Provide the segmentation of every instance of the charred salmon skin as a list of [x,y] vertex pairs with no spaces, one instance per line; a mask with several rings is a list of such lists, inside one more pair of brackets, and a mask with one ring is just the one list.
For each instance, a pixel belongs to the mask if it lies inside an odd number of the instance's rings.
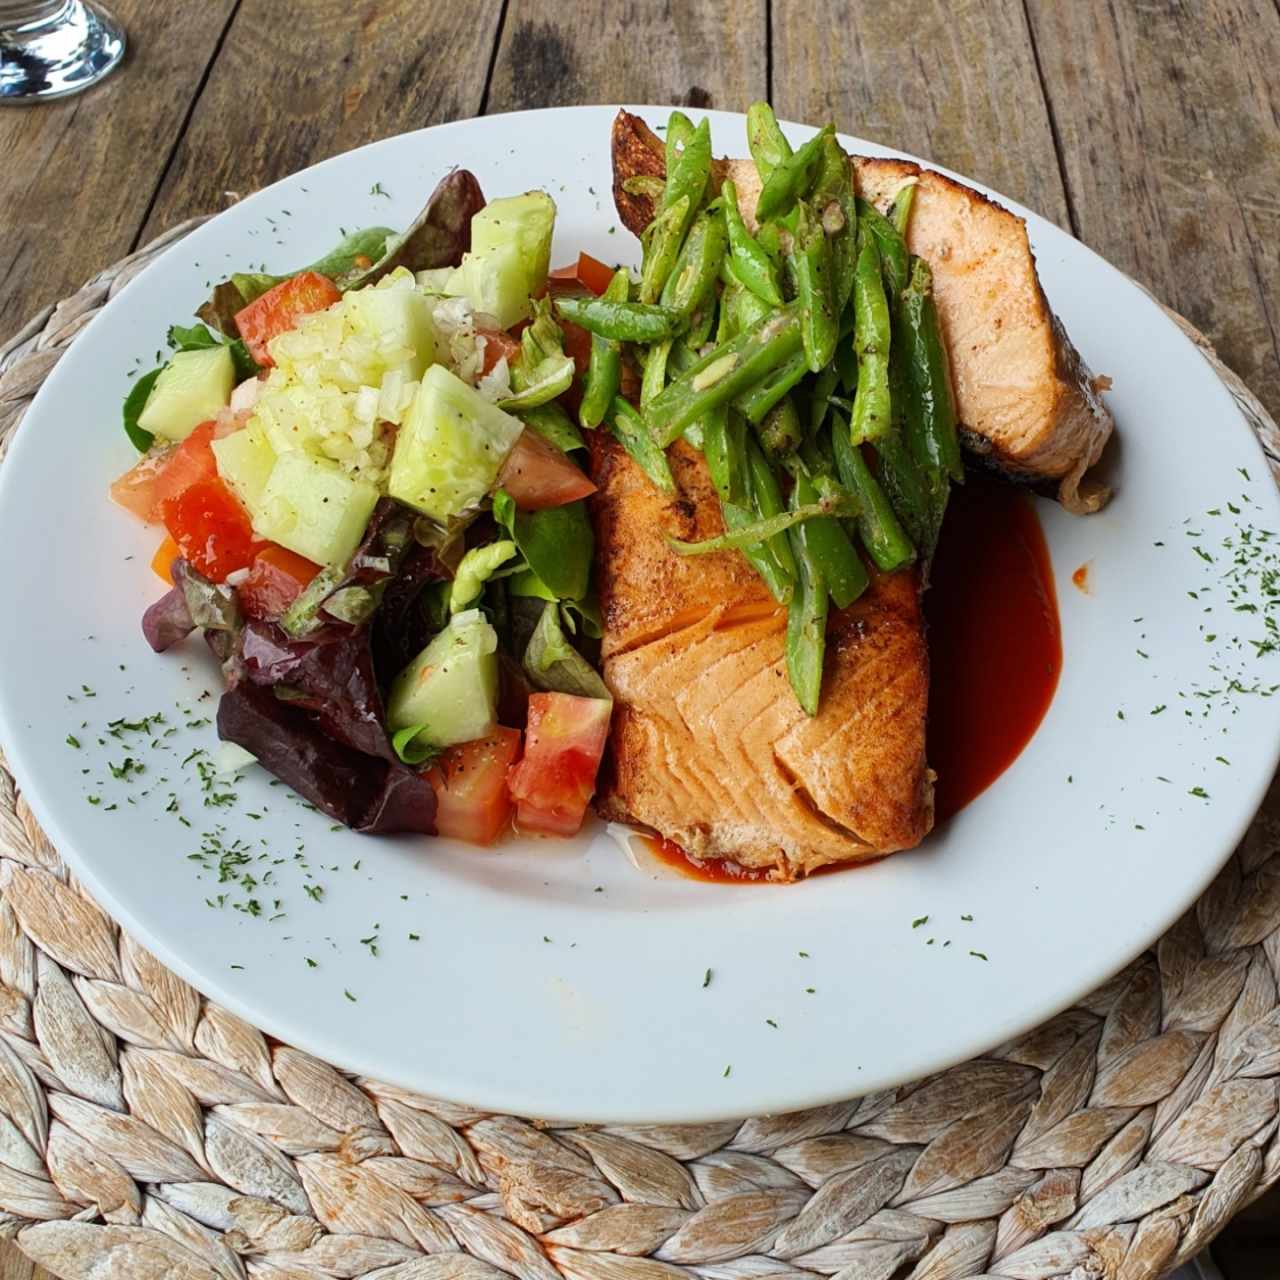
[[[917,189],[908,234],[908,248],[930,264],[941,325],[949,353],[962,437],[971,451],[1007,474],[1052,491],[1066,508],[1080,514],[1096,511],[1110,496],[1106,486],[1090,475],[1115,427],[1098,391],[1104,383],[1091,374],[1048,305],[1041,288],[1023,220],[965,185],[904,160],[853,157],[858,192],[884,210],[904,183],[915,182]],[[638,235],[653,217],[652,199],[627,181],[635,176],[665,177],[664,144],[640,118],[621,110],[613,125],[612,146],[615,203],[624,224]],[[718,160],[713,163],[713,187],[727,177],[734,179],[745,220],[750,224],[761,182],[751,160]]]
[[917,577],[910,571],[878,578],[856,603],[831,615],[822,701],[814,718],[802,711],[787,678],[784,656],[786,617],[737,551],[685,558],[671,551],[665,536],[696,540],[723,532],[719,506],[701,455],[679,442],[668,454],[678,493],[672,498],[660,493],[618,444],[599,431],[590,433],[592,476],[599,489],[591,501],[604,626],[603,675],[615,698],[610,754],[596,802],[603,817],[650,827],[700,859],[728,858],[790,881],[825,865],[865,860],[917,845],[933,825],[933,782],[924,757],[929,668]]

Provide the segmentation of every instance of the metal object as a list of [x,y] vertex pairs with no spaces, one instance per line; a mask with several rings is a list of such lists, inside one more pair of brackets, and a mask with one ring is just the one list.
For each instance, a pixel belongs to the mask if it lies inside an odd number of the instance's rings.
[[126,47],[125,31],[110,13],[97,4],[76,0],[0,0],[0,104],[28,105],[77,93],[99,81],[121,61]]

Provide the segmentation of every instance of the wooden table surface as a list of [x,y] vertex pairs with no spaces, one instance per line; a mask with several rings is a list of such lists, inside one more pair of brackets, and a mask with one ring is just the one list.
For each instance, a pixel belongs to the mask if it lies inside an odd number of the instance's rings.
[[[247,192],[323,158],[386,135],[460,117],[549,105],[624,101],[738,108],[767,95],[781,117],[822,123],[933,158],[1030,205],[1079,237],[1195,323],[1280,419],[1280,0],[787,0],[666,1],[470,0],[428,5],[416,0],[110,0],[130,34],[124,68],[88,95],[0,117],[0,343],[36,310],[59,299],[94,272],[185,217],[222,208],[228,191]],[[1225,1246],[1234,1279],[1280,1273],[1280,1205],[1274,1201]],[[0,1279],[28,1275],[20,1260],[0,1258]]]

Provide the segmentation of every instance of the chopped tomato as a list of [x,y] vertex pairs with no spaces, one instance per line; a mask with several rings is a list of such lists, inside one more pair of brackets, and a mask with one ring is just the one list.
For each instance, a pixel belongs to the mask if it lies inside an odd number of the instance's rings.
[[582,378],[586,376],[591,354],[591,333],[570,321],[560,318],[559,322],[563,333],[563,346],[565,353],[574,360],[577,377]]
[[162,519],[160,510],[162,502],[179,495],[193,483],[216,476],[216,461],[210,446],[211,441],[223,433],[213,420],[197,425],[178,446],[148,452],[136,465],[113,483],[110,492],[112,499],[148,523],[159,523]]
[[507,457],[499,474],[498,484],[510,494],[520,510],[532,510],[560,506],[584,497],[596,491],[596,486],[569,457],[566,453],[531,429],[526,428]]
[[298,319],[307,314],[323,310],[340,300],[341,294],[331,279],[314,271],[304,271],[277,285],[236,313],[235,322],[240,334],[258,363],[265,366],[274,365],[267,347],[272,338],[294,327]]
[[170,455],[166,465],[157,475],[154,490],[157,511],[164,502],[179,496],[194,484],[217,477],[216,460],[210,445],[216,434],[216,425],[212,420],[195,427]]
[[274,543],[268,543],[257,552],[248,577],[236,587],[239,601],[245,613],[256,619],[273,620],[278,619],[320,570],[320,566]]
[[174,561],[180,557],[181,553],[179,548],[171,537],[167,536],[158,548],[151,562],[151,569],[166,583],[173,585],[172,568]]
[[249,517],[231,492],[217,476],[196,481],[176,496],[164,499],[160,504],[160,511],[165,525],[183,557],[201,573],[215,582],[222,582],[229,573],[250,565],[260,544],[255,540]]
[[596,775],[608,735],[611,707],[608,701],[555,692],[530,695],[525,752],[509,776],[510,793],[517,803],[517,825],[521,830],[570,836],[579,830],[595,785]]
[[115,480],[110,487],[110,496],[115,503],[147,523],[159,523],[159,517],[155,486],[158,475],[164,468],[172,455],[173,451],[153,450],[144,455],[133,467]]
[[477,328],[476,333],[485,340],[482,368],[482,375],[489,373],[502,358],[506,357],[509,367],[521,353],[521,343],[505,331],[495,329]]
[[598,296],[604,294],[614,275],[614,269],[588,254],[581,252],[575,264],[557,269],[549,273],[548,281],[549,291],[554,293],[570,291],[576,285],[581,286]]
[[439,835],[483,845],[491,844],[509,824],[512,806],[507,787],[507,772],[519,752],[521,733],[515,729],[499,726],[488,737],[450,747],[429,771],[429,776],[437,796],[436,828]]

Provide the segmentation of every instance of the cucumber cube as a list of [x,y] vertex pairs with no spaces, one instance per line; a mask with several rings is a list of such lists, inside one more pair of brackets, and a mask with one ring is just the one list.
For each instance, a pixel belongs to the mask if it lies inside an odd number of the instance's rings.
[[[388,277],[378,284],[345,294],[342,303],[354,332],[369,335],[388,356],[388,365],[404,369],[405,376],[417,380],[435,357],[435,334],[431,319],[431,300],[415,286],[413,275],[406,270],[397,277]],[[402,365],[391,356],[400,349],[406,353],[406,362]]]
[[225,437],[213,440],[211,445],[219,475],[251,512],[256,512],[260,506],[260,499],[276,460],[276,455],[259,423],[252,419],[245,427]]
[[501,466],[524,427],[519,420],[494,406],[442,365],[431,366],[426,372],[398,432],[389,478],[389,494],[442,524],[477,504],[492,489]]
[[234,383],[234,366],[229,346],[219,346],[176,353],[164,368],[152,389],[138,420],[141,429],[172,441],[181,441],[198,425],[211,419],[228,404]]
[[351,476],[333,463],[296,450],[277,457],[254,512],[254,529],[261,535],[321,565],[339,566],[348,560],[359,543],[380,493],[375,485]]
[[387,726],[393,731],[422,725],[421,738],[435,747],[444,747],[481,738],[490,733],[495,725],[498,682],[497,634],[478,609],[459,613],[394,680],[386,704]]

